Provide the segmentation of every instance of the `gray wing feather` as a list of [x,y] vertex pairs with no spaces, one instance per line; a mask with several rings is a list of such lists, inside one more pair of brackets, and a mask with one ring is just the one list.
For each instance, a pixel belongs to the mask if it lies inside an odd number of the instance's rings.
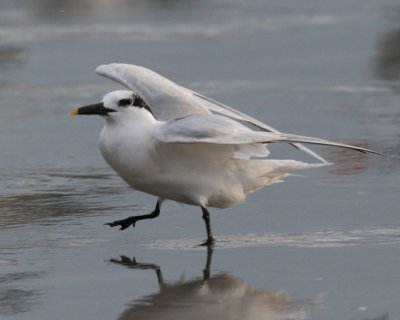
[[153,113],[158,120],[164,121],[168,121],[192,114],[208,114],[212,113],[208,109],[192,98],[192,93],[153,71],[143,67],[128,64],[124,64],[112,63],[114,64],[102,65],[96,68],[96,73],[100,75],[111,79],[119,83],[133,91],[141,97],[150,107]]
[[[217,101],[192,91],[193,95],[201,99],[202,99],[210,104],[209,108],[214,111],[218,113],[226,115],[249,123],[265,131],[278,133],[281,132],[268,125],[233,108],[223,104]],[[291,145],[300,150],[308,154],[323,163],[327,163],[327,161],[319,155],[310,149],[298,143],[291,143]]]
[[276,132],[270,132],[254,131],[233,120],[217,115],[193,115],[161,125],[154,133],[154,138],[160,142],[165,143],[198,143],[221,144],[235,145],[255,143],[301,143],[332,146],[337,147],[346,148],[365,153],[365,152],[380,154],[376,152],[368,149],[312,137]]

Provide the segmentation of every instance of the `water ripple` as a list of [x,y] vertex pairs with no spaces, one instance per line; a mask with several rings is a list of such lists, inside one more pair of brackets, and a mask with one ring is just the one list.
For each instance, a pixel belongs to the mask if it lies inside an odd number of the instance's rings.
[[260,31],[275,32],[292,28],[320,26],[335,24],[348,17],[324,14],[303,13],[301,14],[282,14],[278,16],[267,15],[251,16],[240,19],[234,19],[235,15],[230,19],[219,19],[215,21],[209,21],[205,26],[204,21],[198,22],[193,22],[189,25],[185,22],[166,23],[150,24],[145,22],[115,25],[97,24],[88,25],[42,26],[37,24],[28,27],[22,26],[3,27],[0,31],[0,36],[4,42],[15,44],[52,40],[56,39],[74,37],[91,37],[103,39],[108,36],[115,37],[119,37],[124,40],[135,41],[166,41],[177,38],[198,36],[205,37],[214,37],[223,36],[227,34]]
[[[351,247],[365,245],[383,245],[400,244],[400,228],[369,228],[365,229],[358,229],[347,231],[339,231],[333,230],[313,232],[295,233],[280,233],[228,235],[218,237],[216,246],[220,248],[236,248],[261,246],[280,247],[320,248],[330,248]],[[168,249],[191,250],[202,249],[198,246],[202,239],[184,238],[186,239],[170,239],[156,240],[146,244],[145,247],[152,249]]]
[[80,168],[49,169],[45,168],[15,169],[8,168],[0,176],[2,183],[0,190],[0,229],[30,224],[39,221],[53,223],[64,219],[68,220],[72,216],[84,216],[101,213],[111,209],[115,211],[136,208],[120,201],[128,190],[125,185],[121,183],[118,177],[102,169]]

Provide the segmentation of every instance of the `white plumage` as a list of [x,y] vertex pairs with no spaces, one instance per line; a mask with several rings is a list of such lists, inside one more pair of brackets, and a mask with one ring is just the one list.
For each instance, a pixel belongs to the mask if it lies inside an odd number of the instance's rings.
[[[282,133],[229,107],[220,104],[180,86],[150,70],[132,65],[113,64],[98,67],[95,72],[106,76],[126,86],[132,90],[119,90],[107,94],[100,104],[79,108],[72,114],[99,114],[105,118],[106,124],[100,135],[100,148],[103,156],[109,165],[130,185],[136,189],[158,197],[158,201],[155,210],[147,215],[131,217],[109,223],[110,226],[119,226],[123,229],[135,224],[138,220],[154,218],[159,214],[162,201],[167,199],[201,207],[206,224],[208,237],[206,245],[213,242],[207,207],[227,208],[243,202],[248,194],[264,187],[280,181],[290,174],[299,170],[326,165],[326,161],[299,143],[320,144],[348,148],[363,152],[374,152],[370,150],[316,138]],[[277,142],[290,143],[324,162],[312,164],[291,160],[276,160],[266,159],[269,153],[265,144]],[[263,131],[255,131],[230,118],[241,120],[257,126]]]
[[[149,69],[139,66],[127,64],[112,63],[107,65],[102,65],[96,68],[96,73],[100,75],[111,79],[119,83],[141,96],[152,109],[152,111],[157,119],[163,121],[168,121],[191,114],[203,114],[218,113],[239,120],[244,121],[263,130],[271,132],[279,132],[279,131],[264,123],[235,109],[177,84]],[[327,163],[322,157],[306,147],[300,144],[294,143],[295,147],[305,152],[323,163]]]

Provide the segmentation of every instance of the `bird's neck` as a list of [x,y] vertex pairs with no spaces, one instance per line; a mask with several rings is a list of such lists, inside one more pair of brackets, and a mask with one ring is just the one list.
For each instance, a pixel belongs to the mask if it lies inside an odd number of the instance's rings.
[[134,179],[139,176],[145,175],[152,171],[154,166],[151,162],[154,147],[151,143],[154,129],[159,125],[158,121],[151,117],[140,119],[135,118],[131,119],[121,119],[114,121],[107,121],[100,136],[100,148],[103,156],[108,164],[124,179],[132,185],[130,179]]

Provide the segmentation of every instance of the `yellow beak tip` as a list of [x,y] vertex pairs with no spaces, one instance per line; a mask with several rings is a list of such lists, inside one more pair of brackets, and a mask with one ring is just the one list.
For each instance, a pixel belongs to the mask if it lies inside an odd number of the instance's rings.
[[70,111],[69,115],[74,116],[78,115],[78,108],[74,108]]

